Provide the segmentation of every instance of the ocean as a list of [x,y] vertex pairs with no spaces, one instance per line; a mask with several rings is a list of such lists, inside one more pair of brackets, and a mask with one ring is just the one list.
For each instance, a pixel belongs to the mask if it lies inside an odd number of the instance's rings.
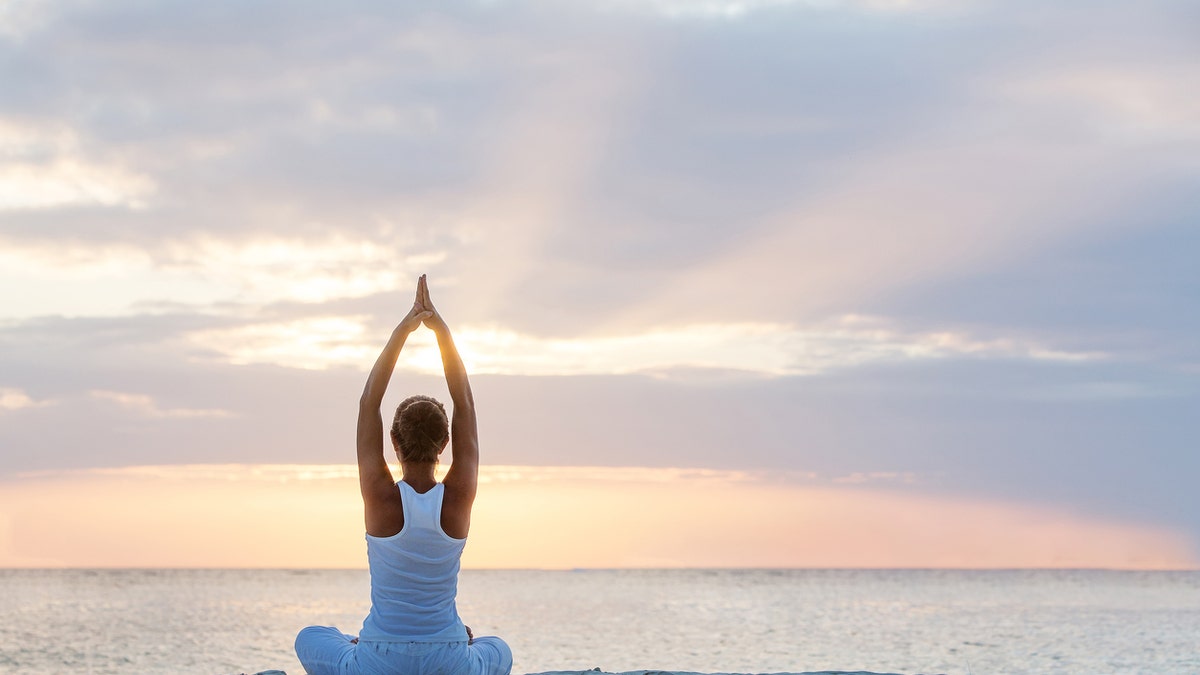
[[[509,641],[515,655],[514,674],[598,668],[610,672],[649,669],[682,671],[759,673],[833,670],[977,675],[1154,673],[1159,675],[1200,673],[1200,573],[1073,570],[950,571],[946,570],[642,570],[500,571],[466,570],[460,579],[459,612],[477,635],[497,634]],[[135,570],[0,570],[0,673],[156,673],[222,675],[275,668],[302,675],[291,647],[296,631],[308,624],[334,625],[356,633],[368,608],[368,577],[363,570]]]

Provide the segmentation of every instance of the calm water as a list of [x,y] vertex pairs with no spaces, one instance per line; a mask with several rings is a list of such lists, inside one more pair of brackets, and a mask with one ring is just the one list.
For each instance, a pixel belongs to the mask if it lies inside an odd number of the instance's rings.
[[[466,571],[460,582],[460,613],[477,634],[499,634],[508,640],[515,654],[514,673],[601,668],[607,671],[654,669],[761,673],[859,669],[879,672],[1018,675],[1024,673],[1200,673],[1200,572],[1020,571],[669,571]],[[0,673],[194,673],[212,675],[279,668],[297,675],[303,673],[290,648],[296,630],[310,623],[333,624],[355,633],[368,608],[365,571],[129,570],[0,570]]]

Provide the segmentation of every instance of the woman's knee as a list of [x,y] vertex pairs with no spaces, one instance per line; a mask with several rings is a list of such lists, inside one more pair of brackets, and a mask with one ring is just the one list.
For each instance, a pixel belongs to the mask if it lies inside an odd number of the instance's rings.
[[300,630],[295,640],[294,647],[298,658],[308,671],[313,674],[337,671],[353,649],[352,636],[346,635],[336,628],[327,626],[309,626]]
[[307,626],[299,631],[296,638],[297,641],[317,633],[321,632],[328,627],[318,626]]
[[307,626],[299,631],[294,642],[294,646],[298,654],[303,649],[315,642],[321,642],[327,640],[334,635],[342,634],[334,628],[325,626]]
[[469,646],[477,655],[483,666],[481,675],[509,675],[513,664],[513,656],[510,648],[503,639],[493,636],[476,637]]

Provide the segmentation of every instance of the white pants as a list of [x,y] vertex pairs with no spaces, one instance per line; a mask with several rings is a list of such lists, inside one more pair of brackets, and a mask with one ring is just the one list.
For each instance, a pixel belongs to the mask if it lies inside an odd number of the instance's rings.
[[345,634],[336,628],[323,626],[311,626],[300,630],[295,642],[297,656],[309,675],[509,675],[512,667],[512,653],[507,644],[499,637],[479,637],[470,642],[396,642],[366,641],[352,642],[353,636]]

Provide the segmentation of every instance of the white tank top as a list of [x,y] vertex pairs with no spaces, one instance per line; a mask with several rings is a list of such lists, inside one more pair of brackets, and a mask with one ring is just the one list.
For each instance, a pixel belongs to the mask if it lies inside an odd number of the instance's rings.
[[467,539],[450,538],[441,528],[441,510],[445,486],[439,483],[426,493],[420,494],[402,480],[397,484],[401,494],[404,522],[402,531],[390,537],[366,536],[371,585],[371,610],[363,624],[359,639],[392,642],[440,642],[467,641],[467,634],[456,608],[457,581],[461,556]]

